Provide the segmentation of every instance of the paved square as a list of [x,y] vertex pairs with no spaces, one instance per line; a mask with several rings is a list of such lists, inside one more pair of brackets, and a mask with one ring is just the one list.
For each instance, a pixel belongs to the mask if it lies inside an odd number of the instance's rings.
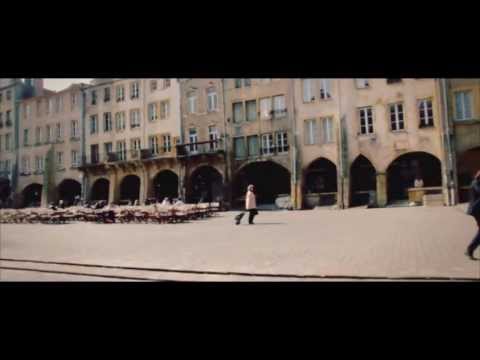
[[[256,225],[250,226],[245,223],[239,226],[233,225],[233,212],[220,213],[217,217],[184,224],[108,224],[78,223],[59,225],[0,224],[0,255],[2,268],[11,267],[13,263],[3,259],[29,260],[139,268],[136,274],[155,274],[141,268],[151,268],[167,270],[196,271],[200,273],[164,273],[155,279],[174,280],[251,281],[260,280],[302,280],[294,276],[302,276],[316,280],[316,276],[338,277],[421,278],[457,278],[480,279],[480,261],[471,261],[463,254],[476,229],[474,219],[464,214],[464,205],[459,207],[366,209],[293,211],[264,211],[255,219]],[[31,271],[0,270],[0,280],[44,280],[49,278]],[[112,269],[107,273],[112,274],[127,274],[127,270]],[[86,268],[82,273],[85,279],[95,270]],[[66,279],[58,274],[50,279]]]

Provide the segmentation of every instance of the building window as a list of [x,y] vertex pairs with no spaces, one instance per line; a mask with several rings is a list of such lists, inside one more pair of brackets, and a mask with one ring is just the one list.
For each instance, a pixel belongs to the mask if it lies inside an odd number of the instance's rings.
[[207,111],[212,112],[212,111],[216,111],[218,108],[218,98],[217,93],[215,88],[212,87],[207,89]]
[[140,94],[139,82],[132,82],[130,86],[130,99],[138,99]]
[[28,129],[24,129],[23,139],[24,139],[23,145],[26,146],[30,145],[29,144],[29,131]]
[[193,92],[192,92],[188,94],[187,99],[187,109],[188,113],[192,114],[196,113],[196,107],[197,97],[195,93]]
[[150,83],[150,91],[153,92],[157,90],[157,80],[151,80]]
[[110,154],[113,153],[113,146],[112,142],[107,142],[109,143],[104,143],[104,153],[107,157],[108,160]]
[[218,129],[214,126],[209,126],[208,129],[209,136],[209,140],[211,141],[209,145],[210,151],[216,151],[218,148],[218,142],[219,136]]
[[55,112],[58,112],[56,113],[63,111],[63,97],[61,96],[59,96],[55,98]]
[[155,136],[149,136],[149,147],[153,155],[157,155],[159,154],[159,150],[158,137],[154,135]]
[[170,113],[170,102],[167,100],[160,102],[160,119],[165,119],[169,117]]
[[246,157],[246,151],[245,142],[245,138],[243,137],[236,137],[238,138],[234,138],[234,143],[235,157],[238,159],[242,159]]
[[9,100],[11,100],[11,90],[7,90],[6,94],[6,98],[7,102]]
[[53,113],[53,99],[48,99],[47,108],[47,114],[49,114]]
[[235,81],[235,88],[241,88],[242,86],[242,79],[237,79],[233,80]]
[[288,136],[287,132],[277,132],[276,135],[276,148],[278,153],[284,153],[288,152],[289,148],[288,141]]
[[126,143],[123,139],[123,141],[117,141],[116,146],[117,153],[119,161],[120,160],[126,160],[127,158],[127,152]]
[[322,126],[322,143],[329,143],[333,142],[334,138],[333,133],[333,118],[331,117],[325,117],[327,118],[322,118],[320,119]]
[[46,128],[46,143],[50,143],[51,142],[53,137],[51,131],[52,130],[50,125],[47,125]]
[[309,119],[304,121],[304,139],[305,145],[310,145],[317,144],[317,120],[315,119]]
[[260,117],[262,120],[265,119],[269,119],[271,118],[272,108],[272,102],[271,98],[262,98],[264,99],[260,99]]
[[267,155],[273,154],[274,150],[274,146],[273,135],[271,134],[263,134],[261,140],[262,138],[262,154]]
[[472,119],[472,92],[470,91],[455,92],[455,120],[468,120]]
[[357,89],[363,89],[368,88],[370,87],[369,80],[370,79],[355,79],[355,81]]
[[139,138],[135,138],[131,140],[131,148],[135,154],[137,157],[141,149],[141,139]]
[[115,114],[115,118],[116,130],[119,131],[124,130],[125,128],[125,112],[118,112]]
[[198,143],[198,136],[196,128],[190,128],[189,131],[189,138],[190,148],[189,146],[190,152],[197,152],[198,148],[197,141]]
[[97,95],[96,90],[92,90],[90,94],[91,94],[91,104],[92,106],[96,105],[97,101]]
[[165,89],[169,88],[171,84],[171,80],[169,79],[164,79],[163,84],[163,89]]
[[79,165],[79,155],[78,151],[74,150],[72,150],[71,153],[71,166],[74,167],[78,167]]
[[63,168],[63,152],[57,152],[57,168]]
[[3,99],[3,94],[4,93],[0,92],[0,105],[2,103]]
[[30,158],[28,157],[23,157],[22,160],[22,173],[25,174],[29,174],[30,172]]
[[71,99],[71,107],[72,111],[76,106],[77,102],[77,95],[75,94],[71,94],[70,101]]
[[6,126],[9,127],[13,125],[11,117],[11,110],[7,110],[5,114],[6,114]]
[[257,113],[256,100],[249,100],[251,101],[246,101],[246,113],[247,115],[246,120],[249,121],[255,121],[257,118]]
[[304,79],[302,80],[303,88],[303,101],[304,103],[308,103],[313,101],[315,100],[313,87],[313,83],[312,79]]
[[57,123],[56,126],[56,140],[58,141],[62,140],[63,136],[63,129],[61,123]]
[[70,134],[71,138],[77,138],[79,135],[79,127],[78,120],[72,120],[71,123],[71,130]]
[[30,104],[26,104],[24,108],[25,114],[25,119],[30,120],[31,118],[31,106]]
[[35,170],[38,172],[42,172],[44,169],[44,160],[43,156],[36,156],[35,159]]
[[401,79],[386,79],[387,84],[392,84],[399,83],[403,80]]
[[125,87],[122,85],[116,87],[116,100],[117,102],[121,102],[125,101]]
[[112,131],[113,127],[112,118],[111,112],[110,112],[103,113],[103,114],[104,132],[108,132]]
[[233,119],[234,123],[239,123],[243,121],[243,103],[241,102],[236,102],[238,103],[233,103]]
[[98,131],[98,116],[96,115],[91,115],[90,118],[90,134],[92,135],[97,133]]
[[168,134],[164,135],[163,136],[163,150],[166,154],[167,153],[171,152],[172,149],[171,144],[171,136]]
[[5,150],[7,151],[11,151],[12,149],[12,137],[10,133],[6,133],[8,134],[5,134]]
[[42,102],[41,100],[37,100],[36,103],[36,116],[39,117],[42,115],[42,111],[41,111],[42,106]]
[[110,87],[106,87],[105,89],[104,87],[104,103],[106,103],[110,101],[111,97],[111,91]]
[[331,80],[329,79],[320,79],[320,99],[325,100],[332,98],[331,97]]
[[140,113],[138,109],[136,110],[131,110],[130,113],[130,126],[131,128],[135,128],[140,127]]
[[244,79],[244,86],[246,87],[250,87],[251,85],[251,79]]
[[424,99],[419,101],[418,102],[418,106],[420,123],[419,126],[420,128],[427,127],[431,127],[434,125],[433,122],[433,113],[432,100],[430,99]]
[[259,150],[258,135],[247,136],[248,150],[248,154],[250,157],[254,157],[259,155]]
[[39,145],[41,142],[41,127],[37,127],[36,129],[35,136],[35,141],[36,145]]
[[363,134],[373,134],[374,131],[373,126],[373,112],[372,107],[365,107],[359,109],[360,127],[360,133]]
[[274,116],[277,118],[285,117],[286,113],[285,100],[285,96],[281,95],[279,96],[277,96],[273,97],[274,112]]
[[91,163],[95,164],[99,162],[99,148],[98,144],[92,144],[90,147],[90,149]]
[[404,121],[403,104],[401,103],[395,103],[397,104],[392,104],[389,106],[390,118],[391,126],[391,130],[394,131],[404,130],[405,126],[404,125]]
[[148,104],[148,115],[149,121],[154,121],[158,119],[158,108],[157,103],[152,103]]

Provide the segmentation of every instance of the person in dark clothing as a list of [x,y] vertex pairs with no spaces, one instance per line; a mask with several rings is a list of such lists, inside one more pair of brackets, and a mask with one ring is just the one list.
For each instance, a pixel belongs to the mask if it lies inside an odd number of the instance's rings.
[[480,246],[480,171],[478,171],[475,176],[473,181],[471,185],[470,194],[470,202],[467,210],[467,214],[473,216],[477,222],[478,231],[476,235],[468,246],[465,255],[467,255],[470,259],[475,260],[473,254],[476,248]]

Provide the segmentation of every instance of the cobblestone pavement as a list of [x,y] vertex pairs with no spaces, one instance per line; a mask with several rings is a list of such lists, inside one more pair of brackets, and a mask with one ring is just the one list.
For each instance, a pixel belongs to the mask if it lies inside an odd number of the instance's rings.
[[[0,259],[20,259],[139,268],[153,268],[167,270],[193,270],[201,273],[165,273],[156,279],[215,281],[239,281],[318,280],[317,276],[355,278],[441,278],[480,279],[480,261],[471,261],[464,254],[465,248],[476,232],[474,219],[464,214],[464,206],[457,207],[364,209],[358,208],[339,211],[326,209],[306,211],[264,211],[255,219],[256,225],[243,224],[237,227],[233,223],[234,212],[221,213],[214,218],[183,224],[107,224],[77,223],[61,225],[0,224]],[[16,270],[0,270],[0,280],[48,280],[65,279],[68,275],[37,275],[33,272]],[[109,274],[123,271],[112,269]],[[88,277],[89,272],[85,270],[84,276]],[[93,281],[102,279],[89,277]],[[475,255],[480,258],[480,250]]]

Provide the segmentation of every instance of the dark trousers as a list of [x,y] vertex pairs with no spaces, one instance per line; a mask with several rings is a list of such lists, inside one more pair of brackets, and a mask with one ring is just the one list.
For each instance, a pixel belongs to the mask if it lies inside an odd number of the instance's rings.
[[252,210],[248,210],[249,212],[249,224],[253,224],[253,220],[256,215],[256,213],[257,211],[253,209]]
[[476,220],[478,228],[477,234],[476,235],[468,246],[467,251],[469,254],[473,254],[476,248],[480,246],[480,217],[477,217]]

